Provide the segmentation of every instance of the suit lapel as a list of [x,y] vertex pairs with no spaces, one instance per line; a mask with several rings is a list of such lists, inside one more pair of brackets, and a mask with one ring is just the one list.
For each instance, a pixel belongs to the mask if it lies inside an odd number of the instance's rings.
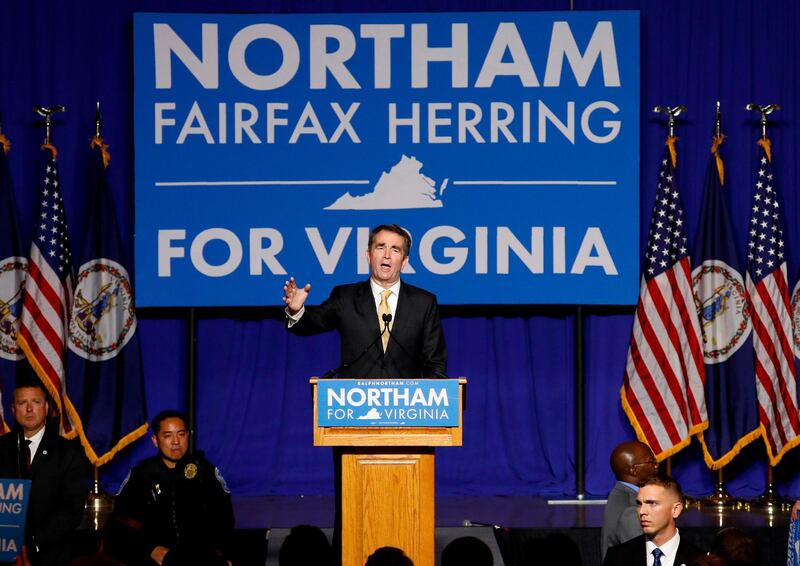
[[392,332],[398,337],[403,335],[408,323],[408,317],[404,315],[411,308],[409,302],[411,298],[408,291],[408,284],[401,283],[398,295],[398,299],[392,326]]
[[34,477],[40,469],[47,469],[47,461],[51,458],[53,449],[52,444],[52,439],[48,431],[46,429],[31,465],[31,476]]
[[695,557],[691,556],[687,556],[687,545],[685,544],[683,539],[679,540],[679,545],[676,551],[674,566],[683,566]]
[[372,329],[368,334],[373,335],[381,329],[378,319],[377,309],[369,280],[359,286],[356,296],[355,307],[356,312],[365,322],[365,327]]

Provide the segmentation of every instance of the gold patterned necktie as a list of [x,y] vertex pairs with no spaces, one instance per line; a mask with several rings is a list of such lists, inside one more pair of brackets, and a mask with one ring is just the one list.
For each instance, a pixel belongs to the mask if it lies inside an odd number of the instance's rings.
[[[382,331],[385,328],[384,315],[391,315],[391,311],[388,302],[388,297],[392,294],[392,290],[385,290],[380,293],[381,299],[378,310],[379,325]],[[385,353],[387,349],[390,337],[390,332],[392,328],[393,321],[390,320],[387,330],[381,335],[383,350]]]

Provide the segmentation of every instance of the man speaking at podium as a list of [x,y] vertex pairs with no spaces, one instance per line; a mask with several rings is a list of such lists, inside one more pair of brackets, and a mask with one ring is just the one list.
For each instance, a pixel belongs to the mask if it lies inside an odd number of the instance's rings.
[[284,286],[284,299],[288,331],[298,335],[311,335],[335,329],[339,332],[341,340],[340,367],[330,373],[345,378],[446,378],[447,353],[435,295],[420,288],[401,282],[400,273],[408,262],[411,243],[410,235],[400,225],[379,225],[370,232],[366,255],[371,275],[368,281],[334,287],[329,298],[319,306],[304,308],[311,287],[310,283],[298,288],[293,277]]

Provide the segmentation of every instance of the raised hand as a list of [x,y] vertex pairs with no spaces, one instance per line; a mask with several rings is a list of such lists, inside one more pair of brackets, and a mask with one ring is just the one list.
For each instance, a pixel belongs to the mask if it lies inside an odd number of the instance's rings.
[[294,277],[290,277],[289,281],[286,281],[283,288],[284,292],[283,302],[284,302],[290,314],[294,315],[302,308],[307,298],[311,288],[311,285],[307,283],[303,288],[297,287]]

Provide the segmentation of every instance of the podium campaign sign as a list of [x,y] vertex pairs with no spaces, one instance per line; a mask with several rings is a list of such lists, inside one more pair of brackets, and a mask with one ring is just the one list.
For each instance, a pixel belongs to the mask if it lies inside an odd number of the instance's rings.
[[0,479],[0,562],[13,562],[22,549],[24,542],[25,524],[31,480],[25,479]]
[[318,381],[317,423],[323,427],[457,427],[459,423],[459,379],[433,379],[429,380],[407,379],[335,379]]

